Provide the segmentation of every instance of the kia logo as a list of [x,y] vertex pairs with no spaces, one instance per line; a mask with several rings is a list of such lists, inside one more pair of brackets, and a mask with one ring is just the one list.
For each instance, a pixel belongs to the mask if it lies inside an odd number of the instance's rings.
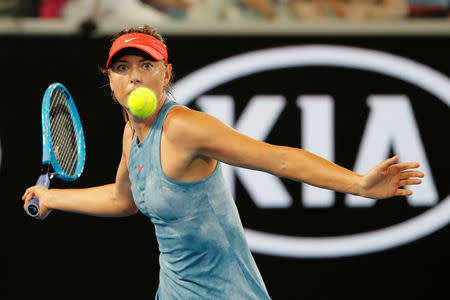
[[[431,170],[427,160],[414,118],[408,97],[399,95],[369,95],[366,100],[371,112],[368,119],[354,168],[355,172],[362,172],[376,161],[386,158],[390,144],[398,151],[401,158],[405,156],[409,160],[418,159],[422,164],[421,168],[427,175],[426,181],[414,191],[414,195],[407,198],[410,206],[426,206],[431,207],[423,213],[400,223],[367,232],[329,237],[305,237],[263,232],[245,228],[246,236],[251,250],[256,253],[278,256],[306,258],[317,258],[336,257],[365,254],[400,246],[423,237],[447,225],[450,220],[450,200],[448,195],[439,201]],[[307,45],[275,48],[255,51],[231,57],[206,66],[177,81],[173,88],[173,98],[180,104],[187,105],[195,101],[202,110],[214,115],[243,133],[264,141],[270,126],[276,122],[279,112],[283,109],[285,100],[279,95],[266,96],[262,95],[254,97],[241,120],[233,125],[233,116],[228,97],[206,97],[205,93],[216,87],[236,79],[263,72],[298,67],[322,66],[361,70],[380,74],[406,82],[427,92],[441,101],[448,107],[450,103],[450,80],[444,75],[424,65],[402,57],[374,50],[340,46],[320,45]],[[313,127],[320,131],[317,135],[331,138],[332,130],[327,129],[327,122],[332,116],[333,98],[326,95],[298,95],[297,104],[306,117],[302,118],[306,149],[332,160],[331,146],[326,143],[318,143],[313,131],[308,129]],[[224,168],[224,175],[228,179],[237,174],[258,208],[288,208],[293,201],[277,180],[264,173],[257,174],[249,170],[237,170]],[[320,207],[324,209],[333,205],[333,195],[327,191],[308,187],[301,191],[304,207]],[[374,200],[348,195],[345,200],[348,207],[369,207],[374,204]],[[395,116],[384,113],[391,110],[400,111],[403,128],[394,128],[382,124],[392,121]],[[252,111],[262,112],[258,107],[263,99],[272,106],[268,113],[258,113],[257,118]],[[402,147],[405,137],[400,133],[405,130],[411,133],[406,140],[415,147]],[[260,120],[258,129],[248,125],[252,120]],[[313,116],[327,115],[322,121]],[[377,153],[374,148],[381,149]]]

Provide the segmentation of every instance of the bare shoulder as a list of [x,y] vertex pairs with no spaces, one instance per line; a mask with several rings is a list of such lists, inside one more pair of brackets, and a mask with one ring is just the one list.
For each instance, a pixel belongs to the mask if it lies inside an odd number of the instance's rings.
[[191,122],[198,123],[203,118],[210,116],[202,112],[190,109],[188,107],[182,106],[176,106],[170,110],[166,118],[166,120],[164,126],[177,125],[187,125],[187,123],[193,123]]
[[197,118],[196,116],[198,112],[183,106],[178,106],[171,109],[166,118],[164,122],[164,132],[167,137],[174,138],[181,138],[190,132],[192,128],[196,126]]
[[177,106],[170,111],[164,123],[164,132],[167,137],[172,140],[187,141],[201,137],[209,132],[213,132],[216,127],[227,126],[216,118],[208,114],[181,106]]

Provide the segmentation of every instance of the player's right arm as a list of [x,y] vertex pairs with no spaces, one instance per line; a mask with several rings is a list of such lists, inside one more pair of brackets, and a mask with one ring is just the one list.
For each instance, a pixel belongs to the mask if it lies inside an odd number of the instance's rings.
[[127,163],[128,153],[132,137],[132,131],[128,123],[125,127],[123,137],[123,149],[120,163],[117,171],[115,183],[106,185],[82,189],[47,189],[41,186],[34,186],[27,189],[22,198],[25,202],[24,206],[36,195],[39,200],[40,206],[40,214],[39,218],[43,219],[54,209],[77,213],[99,216],[112,217],[126,216],[131,215],[137,212],[137,207],[135,206],[131,191],[131,183],[128,176],[128,168]]

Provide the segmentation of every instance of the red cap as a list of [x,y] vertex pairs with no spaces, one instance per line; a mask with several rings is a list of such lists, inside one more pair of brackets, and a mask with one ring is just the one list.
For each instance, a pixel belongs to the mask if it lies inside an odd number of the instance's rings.
[[167,50],[164,44],[159,40],[154,37],[147,34],[141,33],[131,33],[123,35],[116,39],[110,49],[109,56],[106,66],[108,69],[111,58],[119,51],[125,48],[136,48],[141,50],[152,56],[155,60],[160,61],[164,59],[167,64],[168,56]]

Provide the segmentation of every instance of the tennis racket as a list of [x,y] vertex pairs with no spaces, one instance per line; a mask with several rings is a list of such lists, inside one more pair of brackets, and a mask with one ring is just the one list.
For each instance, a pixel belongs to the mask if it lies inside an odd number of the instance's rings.
[[[47,89],[43,98],[41,114],[42,128],[42,137],[43,147],[41,172],[36,184],[48,188],[52,179],[56,177],[65,181],[73,181],[79,178],[83,172],[85,161],[85,140],[81,122],[74,102],[68,90],[60,83],[53,83]],[[26,210],[30,216],[35,217],[39,215],[39,201],[35,196],[27,203]]]

